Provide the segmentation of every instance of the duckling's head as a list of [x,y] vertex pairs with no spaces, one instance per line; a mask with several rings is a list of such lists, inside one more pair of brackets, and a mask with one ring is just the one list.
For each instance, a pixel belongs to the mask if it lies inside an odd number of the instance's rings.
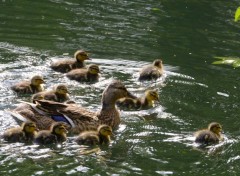
[[213,122],[208,125],[208,129],[214,133],[219,135],[222,131],[222,127],[219,123],[215,122]]
[[88,53],[82,50],[77,50],[74,55],[74,58],[78,61],[90,60],[89,55],[88,57]]
[[115,106],[115,103],[118,99],[126,97],[135,98],[135,96],[130,93],[126,88],[124,84],[121,81],[117,80],[113,80],[115,81],[112,81],[104,91],[103,94],[102,101],[103,105],[105,104],[109,104],[109,105],[111,104]]
[[57,94],[66,95],[68,92],[69,94],[69,92],[66,85],[62,84],[59,84],[56,88],[56,92]]
[[67,131],[68,132],[62,122],[58,122],[54,123],[51,127],[51,132],[54,134],[59,135],[63,136],[61,135],[66,135]]
[[44,83],[43,77],[38,75],[34,76],[31,78],[31,84],[34,85],[38,86]]
[[154,59],[153,65],[159,68],[162,68],[163,67],[162,62],[162,60],[160,59],[156,59],[155,61]]
[[101,136],[107,136],[105,137],[113,135],[112,130],[112,128],[110,126],[106,125],[101,125],[98,127],[98,131]]
[[24,132],[29,133],[35,133],[33,132],[38,131],[36,124],[33,122],[27,121],[29,122],[25,122],[22,124],[22,128]]
[[88,67],[88,72],[92,74],[96,74],[100,73],[100,70],[98,65],[94,64],[90,64]]
[[146,98],[151,101],[159,101],[159,96],[157,91],[155,90],[147,90],[145,93]]

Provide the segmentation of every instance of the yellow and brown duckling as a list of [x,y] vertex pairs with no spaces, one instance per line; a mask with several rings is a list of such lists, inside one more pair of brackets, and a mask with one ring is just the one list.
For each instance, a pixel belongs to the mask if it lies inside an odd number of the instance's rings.
[[163,67],[162,60],[160,59],[156,59],[158,60],[154,60],[153,64],[145,66],[141,69],[138,80],[141,81],[148,81],[155,80],[159,78],[163,75]]
[[44,83],[43,77],[38,75],[34,76],[33,76],[30,81],[23,81],[16,84],[11,87],[11,89],[15,92],[19,94],[32,94],[40,92],[44,90],[44,88],[42,84]]
[[12,142],[25,142],[30,143],[28,142],[33,142],[34,138],[36,134],[37,129],[38,130],[35,123],[28,121],[30,122],[26,122],[22,123],[21,127],[17,127],[11,128],[5,131],[2,136],[5,141]]
[[53,90],[45,91],[40,92],[33,95],[32,98],[32,102],[35,103],[35,100],[41,100],[43,99],[52,101],[61,102],[65,102],[69,100],[70,98],[69,99],[69,94],[68,94],[69,92],[67,86],[63,84],[60,84],[56,86]]
[[203,129],[196,132],[195,132],[194,136],[195,134],[195,142],[203,144],[211,144],[218,143],[218,142],[223,140],[223,137],[221,133],[222,131],[222,127],[219,123],[215,122],[213,122],[209,124],[207,129]]
[[97,130],[98,131],[85,131],[79,134],[79,136],[74,140],[80,145],[96,145],[109,144],[111,140],[110,137],[112,135],[113,135],[111,126],[105,125],[100,125]]
[[138,98],[128,98],[130,97],[123,98],[118,100],[116,104],[121,109],[128,110],[130,109],[135,110],[139,110],[148,109],[153,107],[155,102],[158,101],[159,101],[159,96],[156,90],[147,90],[142,97]]
[[119,112],[115,105],[116,101],[121,98],[128,97],[132,97],[132,94],[129,92],[121,81],[114,80],[107,86],[103,92],[101,101],[102,105],[101,109],[97,112],[93,112],[88,110],[77,104],[67,104],[50,101],[44,100],[37,100],[37,105],[28,103],[27,102],[23,103],[12,111],[12,116],[17,119],[19,119],[18,115],[25,119],[28,119],[34,121],[39,129],[45,129],[50,127],[48,126],[56,121],[60,121],[59,118],[64,120],[60,120],[65,122],[71,126],[70,133],[78,134],[83,131],[90,130],[97,130],[98,126],[102,124],[108,125],[114,129],[120,124],[121,120]]
[[64,142],[67,140],[67,131],[65,127],[62,122],[56,122],[54,123],[53,123],[50,130],[43,130],[38,132],[35,138],[35,143],[44,145],[51,144],[63,143]]
[[79,82],[97,82],[99,80],[99,76],[100,70],[98,65],[94,64],[90,64],[87,68],[75,69],[72,70],[65,75],[69,78],[69,79],[78,81]]
[[65,73],[66,73],[73,69],[80,68],[86,67],[85,66],[85,65],[84,61],[86,60],[90,60],[90,59],[87,52],[86,52],[82,50],[77,50],[79,51],[76,51],[74,55],[74,59],[66,59],[58,61],[52,63],[50,67],[54,70],[58,72]]

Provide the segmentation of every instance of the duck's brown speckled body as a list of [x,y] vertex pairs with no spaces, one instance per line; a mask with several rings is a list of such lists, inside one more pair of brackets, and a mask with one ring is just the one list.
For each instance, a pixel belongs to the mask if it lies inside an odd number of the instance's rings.
[[223,140],[223,137],[221,133],[222,131],[222,127],[219,123],[215,122],[213,122],[208,125],[208,129],[203,129],[196,132],[195,132],[194,136],[195,134],[195,142],[205,144],[211,144],[218,143],[218,142]]
[[140,110],[152,108],[154,105],[155,101],[159,101],[159,97],[157,91],[153,90],[147,90],[143,96],[139,98],[128,98],[130,97],[119,99],[116,104],[120,109],[129,110]]
[[55,89],[47,91],[43,91],[35,94],[32,96],[32,102],[35,103],[35,100],[39,100],[43,99],[52,101],[61,102],[65,102],[69,100],[70,99],[69,97],[68,90],[66,86],[67,85],[59,84]]
[[33,76],[30,81],[23,81],[16,84],[11,87],[11,89],[15,92],[19,94],[32,94],[43,91],[44,89],[43,85],[41,85],[45,82],[44,81],[42,76],[36,75],[38,76]]
[[79,82],[97,82],[99,80],[99,76],[100,70],[98,66],[99,65],[93,64],[90,65],[86,68],[76,69],[72,70],[65,75],[69,78],[69,79],[78,81]]
[[104,91],[102,97],[102,107],[100,111],[96,112],[92,112],[76,104],[66,104],[50,101],[45,100],[41,100],[37,101],[38,103],[38,108],[43,110],[47,114],[43,115],[32,108],[29,104],[25,103],[13,110],[13,117],[16,117],[15,113],[20,115],[24,118],[34,121],[37,125],[39,129],[48,129],[50,125],[55,121],[48,116],[55,115],[61,115],[63,114],[69,118],[74,124],[69,132],[78,134],[83,131],[88,130],[97,130],[99,125],[104,124],[111,126],[114,130],[120,123],[120,118],[119,111],[116,109],[115,104],[118,99],[129,96],[132,96],[125,87],[122,82],[118,81],[113,81]]
[[67,136],[66,135],[67,131],[63,124],[64,123],[58,122],[54,122],[56,123],[53,123],[50,130],[43,130],[38,132],[35,138],[35,143],[44,145],[51,144],[63,143],[64,142],[67,140]]
[[158,60],[154,60],[153,64],[149,65],[146,66],[141,69],[139,76],[139,81],[146,81],[155,80],[159,78],[163,75],[163,67],[162,60],[160,59],[156,59]]
[[65,73],[66,73],[73,69],[80,68],[86,67],[85,66],[84,60],[85,62],[85,60],[89,60],[88,54],[84,51],[83,50],[79,50],[77,51],[76,51],[74,55],[74,59],[66,59],[57,61],[52,63],[50,67],[54,70],[58,72]]
[[5,141],[12,142],[23,142],[27,143],[29,142],[33,142],[34,136],[35,138],[37,127],[36,129],[36,124],[32,122],[24,122],[21,127],[17,127],[11,128],[5,131],[2,136]]
[[110,137],[113,133],[112,132],[112,128],[110,126],[106,125],[100,125],[97,131],[85,131],[79,134],[79,136],[74,140],[80,145],[94,145],[109,144],[111,140]]

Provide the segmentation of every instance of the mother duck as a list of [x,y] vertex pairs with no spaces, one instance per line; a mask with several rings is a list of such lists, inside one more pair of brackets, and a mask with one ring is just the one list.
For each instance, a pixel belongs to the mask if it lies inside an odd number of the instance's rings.
[[78,134],[83,131],[88,130],[97,130],[98,126],[102,124],[110,125],[113,129],[119,126],[121,120],[119,112],[116,108],[115,104],[118,99],[126,97],[134,97],[126,88],[122,82],[117,80],[114,80],[107,86],[103,92],[101,101],[102,105],[100,111],[96,112],[92,112],[76,104],[67,104],[50,101],[44,100],[37,100],[38,104],[33,104],[24,102],[18,107],[11,111],[12,116],[23,121],[26,120],[30,120],[36,123],[37,127],[40,129],[49,129],[52,123],[56,121],[63,121],[70,125],[70,129],[68,129],[70,133]]

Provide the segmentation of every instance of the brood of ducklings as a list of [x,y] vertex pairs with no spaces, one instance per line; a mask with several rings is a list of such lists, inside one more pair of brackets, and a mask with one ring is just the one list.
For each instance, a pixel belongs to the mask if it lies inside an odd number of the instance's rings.
[[152,90],[147,90],[144,95],[140,98],[128,98],[130,97],[119,99],[116,104],[121,109],[135,109],[133,110],[147,109],[152,108],[154,105],[155,101],[159,101],[159,96],[157,92],[158,91]]
[[3,139],[9,142],[32,142],[35,136],[37,130],[36,125],[35,123],[31,122],[25,122],[23,123],[22,123],[21,127],[17,127],[11,128],[5,131],[3,135]]
[[113,135],[111,127],[107,125],[100,125],[97,131],[85,131],[79,134],[79,136],[74,140],[80,145],[88,145],[109,144],[111,140],[110,137],[112,135]]
[[53,90],[48,91],[44,91],[34,94],[32,97],[32,102],[35,103],[35,100],[41,100],[43,99],[52,101],[61,102],[65,102],[69,100],[69,96],[67,87],[65,86],[67,85],[60,84]]
[[43,77],[38,75],[37,76],[33,76],[30,81],[24,81],[20,82],[15,85],[11,87],[11,89],[19,94],[32,94],[43,91],[44,89],[42,84],[44,83]]
[[79,51],[76,51],[74,55],[74,59],[66,59],[54,62],[51,64],[51,68],[56,71],[58,72],[65,73],[69,72],[70,70],[78,68],[82,68],[86,66],[85,65],[84,61],[86,60],[90,60],[89,56],[88,55],[85,51],[81,50],[77,50]]
[[88,66],[87,69],[84,68],[71,70],[71,71],[66,74],[66,75],[69,79],[78,81],[79,82],[97,82],[99,80],[99,76],[100,70],[98,66],[99,65],[92,64]]
[[35,142],[38,144],[47,145],[47,144],[51,144],[62,143],[66,141],[67,139],[66,135],[67,131],[62,122],[57,122],[53,124],[52,125],[50,130],[43,130],[38,132],[35,138]]
[[141,69],[140,74],[138,79],[140,80],[138,81],[142,81],[155,80],[162,76],[163,74],[163,67],[162,60],[160,59],[156,59],[158,60],[154,60],[153,64],[149,65],[146,66]]
[[129,93],[124,85],[121,81],[114,80],[107,86],[103,92],[102,97],[102,106],[99,112],[92,112],[75,103],[76,104],[67,104],[44,100],[37,100],[37,105],[28,103],[27,102],[23,103],[12,111],[12,116],[18,120],[22,120],[17,116],[20,116],[25,119],[28,119],[34,121],[39,129],[47,129],[54,121],[53,119],[60,121],[55,119],[56,115],[63,117],[68,117],[64,120],[71,126],[70,133],[78,134],[83,131],[90,130],[97,130],[98,126],[102,124],[110,125],[113,129],[119,126],[121,120],[119,112],[115,105],[116,101],[121,98],[128,97],[133,97],[131,93]]
[[204,144],[208,144],[217,143],[222,140],[223,140],[223,137],[221,133],[222,131],[222,127],[219,123],[215,122],[213,122],[208,125],[208,129],[204,129],[200,130],[195,133],[195,142]]

